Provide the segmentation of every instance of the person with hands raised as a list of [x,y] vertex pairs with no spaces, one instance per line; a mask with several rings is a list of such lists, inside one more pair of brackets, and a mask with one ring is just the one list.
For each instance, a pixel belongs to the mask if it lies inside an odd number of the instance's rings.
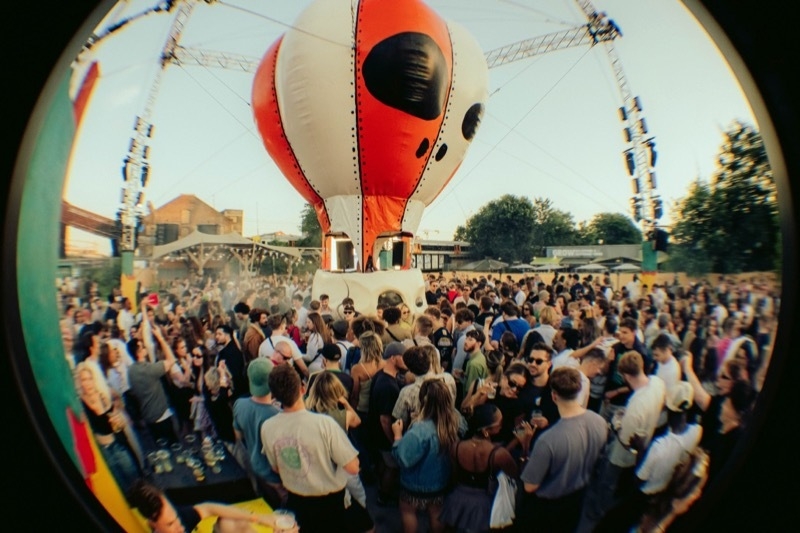
[[177,428],[178,423],[161,381],[162,377],[169,374],[176,361],[174,354],[159,327],[153,327],[152,332],[153,336],[160,346],[163,359],[152,363],[149,359],[148,352],[142,340],[136,336],[132,337],[127,344],[128,351],[135,361],[128,371],[130,390],[140,407],[141,417],[154,441],[164,437],[170,442],[178,442]]
[[692,386],[694,398],[694,408],[700,419],[700,423],[703,430],[703,435],[700,445],[706,448],[722,427],[721,416],[723,404],[733,388],[734,384],[740,381],[749,382],[749,376],[745,364],[741,361],[733,359],[726,361],[716,380],[717,393],[713,395],[707,391],[694,371],[693,356],[691,352],[685,352],[679,360],[680,365],[686,380]]

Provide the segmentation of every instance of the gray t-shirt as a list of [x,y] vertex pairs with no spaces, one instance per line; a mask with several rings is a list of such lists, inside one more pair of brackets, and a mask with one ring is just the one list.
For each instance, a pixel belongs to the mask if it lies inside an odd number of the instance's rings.
[[588,485],[594,466],[606,443],[608,428],[606,421],[596,413],[587,410],[582,415],[566,418],[561,418],[549,429],[541,435],[534,445],[529,461],[521,475],[523,482],[540,486],[535,493],[538,497],[546,499],[556,499],[570,494]]
[[347,482],[347,474],[342,467],[357,457],[358,453],[351,443],[346,433],[332,417],[304,410],[293,412],[282,412],[266,420],[261,427],[261,438],[266,456],[270,464],[277,469],[283,484],[288,491],[303,496],[321,496],[343,490]]
[[138,401],[140,405],[142,419],[148,423],[155,423],[164,419],[166,414],[171,414],[169,403],[160,378],[166,374],[166,367],[163,360],[155,363],[145,362],[138,362],[129,368],[128,375],[130,390]]

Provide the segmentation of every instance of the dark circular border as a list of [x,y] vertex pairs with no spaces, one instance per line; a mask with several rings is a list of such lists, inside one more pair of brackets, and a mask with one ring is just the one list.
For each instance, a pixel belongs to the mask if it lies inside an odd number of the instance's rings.
[[[798,186],[790,187],[791,178],[800,176],[800,147],[797,92],[791,80],[797,61],[790,53],[794,22],[782,2],[749,0],[685,0],[718,43],[729,41],[754,79],[755,86],[765,107],[754,111],[761,123],[767,114],[777,136],[766,139],[772,164],[777,150],[782,151],[785,168],[783,183],[779,183],[784,241],[783,296],[778,336],[769,374],[759,400],[755,423],[725,476],[709,490],[688,515],[674,525],[674,530],[692,530],[710,527],[740,530],[757,527],[769,530],[785,527],[792,512],[791,491],[783,491],[798,480],[798,467],[790,434],[798,398],[791,379],[798,375],[798,357],[791,357],[791,332],[798,323],[795,308],[798,287],[795,280],[797,240],[794,213],[785,209],[786,205],[798,205]],[[16,220],[21,184],[6,179],[2,190],[6,219],[4,227],[2,344],[9,356],[3,357],[5,382],[5,425],[15,465],[22,464],[24,470],[7,476],[5,525],[20,530],[117,530],[118,526],[89,491],[59,441],[38,395],[24,392],[36,389],[21,333],[13,258],[7,253],[15,249]],[[100,17],[97,1],[77,0],[41,5],[20,2],[5,13],[10,26],[3,36],[6,52],[6,105],[4,114],[18,140],[3,152],[5,175],[10,177],[21,139],[29,123],[34,124],[36,100],[47,96],[51,74],[67,67],[63,59],[73,55],[79,45],[78,35],[84,36]],[[724,28],[724,36],[713,28],[718,24]],[[664,38],[679,38],[666,32]]]

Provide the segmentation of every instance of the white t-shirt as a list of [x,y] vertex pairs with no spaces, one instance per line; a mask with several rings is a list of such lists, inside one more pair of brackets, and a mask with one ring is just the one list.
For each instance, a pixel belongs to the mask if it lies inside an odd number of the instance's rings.
[[581,388],[576,398],[578,404],[584,408],[586,408],[590,397],[591,387],[591,382],[587,376],[582,372],[580,372],[581,382]]
[[636,474],[638,478],[645,482],[640,489],[646,494],[655,494],[665,489],[672,477],[674,470],[684,453],[691,452],[699,443],[702,436],[702,427],[697,424],[690,424],[682,434],[676,434],[670,431],[652,442],[643,461],[637,470]]
[[303,355],[296,343],[290,337],[279,335],[274,335],[266,339],[260,344],[258,353],[259,357],[271,358],[275,350],[275,346],[280,342],[286,342],[292,347],[293,360],[302,359]]
[[523,305],[527,298],[527,296],[524,291],[520,290],[514,296],[514,300],[517,306],[520,307]]
[[577,368],[581,365],[578,359],[571,356],[571,355],[574,350],[568,348],[563,351],[557,354],[552,360],[552,364],[551,366],[553,370],[562,366]]
[[646,445],[652,436],[658,424],[661,413],[664,406],[666,389],[663,380],[657,376],[649,376],[649,381],[647,385],[634,391],[629,398],[626,406],[620,429],[617,433],[617,437],[613,440],[609,455],[609,460],[613,465],[625,468],[635,466],[636,456],[626,446],[630,444],[631,438],[636,434],[646,436]]
[[306,324],[308,317],[309,311],[305,307],[301,306],[296,309],[297,315],[296,322],[295,320],[294,325],[298,327],[302,332],[306,332]]
[[675,357],[671,356],[666,363],[658,362],[657,369],[655,375],[663,380],[667,391],[681,381],[681,377],[682,371],[679,363]]
[[351,443],[346,433],[333,418],[327,415],[302,410],[295,412],[282,412],[268,419],[262,424],[260,432],[263,450],[270,464],[277,470],[286,489],[292,493],[304,496],[321,496],[342,490],[347,482],[348,474],[342,467],[357,457],[358,453]]

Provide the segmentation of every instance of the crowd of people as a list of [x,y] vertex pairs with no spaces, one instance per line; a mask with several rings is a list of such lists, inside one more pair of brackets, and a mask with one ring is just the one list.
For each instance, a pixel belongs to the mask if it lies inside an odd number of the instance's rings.
[[143,457],[158,438],[172,443],[191,433],[223,440],[250,475],[255,491],[274,508],[291,508],[302,531],[373,531],[374,515],[367,504],[365,485],[375,485],[378,506],[397,506],[404,531],[490,531],[499,472],[516,483],[516,512],[504,527],[521,531],[591,531],[603,525],[646,530],[665,527],[692,504],[723,470],[748,423],[774,343],[780,297],[761,277],[643,285],[638,278],[616,288],[608,275],[553,274],[543,276],[426,276],[426,308],[415,315],[406,304],[359,310],[354,301],[331,302],[325,294],[312,301],[309,280],[275,277],[240,280],[193,277],[173,281],[153,296],[143,294],[135,306],[116,288],[102,297],[90,281],[63,283],[59,291],[63,302],[62,339],[87,419],[109,468],[125,493],[140,484],[146,467]]

